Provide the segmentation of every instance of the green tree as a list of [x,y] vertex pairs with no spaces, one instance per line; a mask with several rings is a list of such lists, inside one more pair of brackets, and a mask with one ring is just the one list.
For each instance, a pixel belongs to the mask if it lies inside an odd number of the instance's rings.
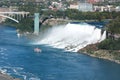
[[107,30],[112,33],[115,34],[120,34],[120,17],[117,17],[117,18],[109,22],[109,24],[107,24]]

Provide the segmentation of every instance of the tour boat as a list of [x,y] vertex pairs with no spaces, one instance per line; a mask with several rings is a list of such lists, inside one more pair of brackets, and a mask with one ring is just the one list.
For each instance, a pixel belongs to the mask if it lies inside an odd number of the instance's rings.
[[39,48],[34,48],[34,52],[40,53],[42,50]]

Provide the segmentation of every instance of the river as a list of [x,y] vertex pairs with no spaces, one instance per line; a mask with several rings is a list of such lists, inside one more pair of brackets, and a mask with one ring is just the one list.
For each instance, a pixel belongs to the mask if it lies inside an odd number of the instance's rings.
[[[0,29],[0,70],[2,73],[6,73],[11,76],[19,78],[23,80],[120,80],[120,65],[110,61],[106,60],[99,59],[87,56],[87,55],[80,54],[73,52],[64,51],[63,49],[58,49],[50,47],[52,46],[42,45],[32,45],[28,43],[30,41],[25,37],[18,38],[16,34],[16,29],[12,28],[8,26],[2,26],[1,24]],[[39,47],[43,50],[42,51],[41,53],[35,53],[34,50],[35,47]]]

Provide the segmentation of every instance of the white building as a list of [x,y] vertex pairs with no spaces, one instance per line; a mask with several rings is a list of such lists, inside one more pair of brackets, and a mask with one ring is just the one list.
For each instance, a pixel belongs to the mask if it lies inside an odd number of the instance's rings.
[[91,13],[93,10],[93,5],[89,3],[79,3],[79,9],[78,7],[79,11],[86,12],[90,11]]
[[112,5],[108,5],[104,6],[94,6],[94,11],[104,12],[105,11],[110,12],[115,11],[119,11],[119,7],[116,7],[116,8]]
[[120,10],[120,6],[117,6],[116,8],[116,12],[119,12]]
[[72,4],[68,7],[71,9],[79,9],[79,5],[77,4]]

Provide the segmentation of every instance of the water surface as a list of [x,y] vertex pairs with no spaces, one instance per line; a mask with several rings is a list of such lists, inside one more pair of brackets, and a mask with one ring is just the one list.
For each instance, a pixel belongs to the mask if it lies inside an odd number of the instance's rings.
[[[109,61],[100,59],[94,58],[81,54],[71,52],[67,52],[61,49],[52,48],[52,47],[45,45],[32,45],[28,44],[29,40],[24,37],[18,38],[16,34],[16,29],[13,28],[0,26],[0,70],[4,73],[6,73],[14,77],[20,78],[24,80],[120,80],[120,65]],[[39,54],[34,52],[33,49],[36,47],[40,47],[42,50],[43,51]]]

